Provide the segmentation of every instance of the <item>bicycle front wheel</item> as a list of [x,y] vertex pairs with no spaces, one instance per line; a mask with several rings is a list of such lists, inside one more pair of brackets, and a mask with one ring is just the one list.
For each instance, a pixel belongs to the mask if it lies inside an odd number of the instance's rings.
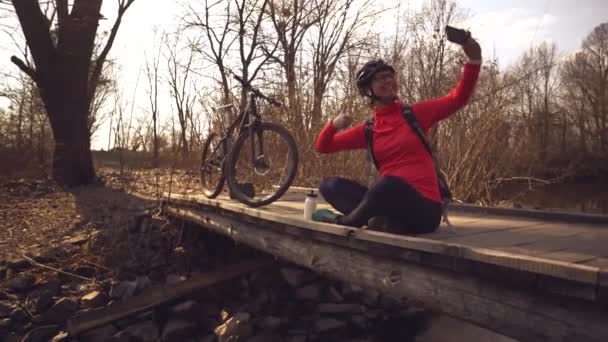
[[220,137],[217,133],[211,132],[205,142],[201,158],[200,170],[200,180],[204,195],[208,198],[215,198],[221,193],[225,180],[223,170],[223,165],[225,158],[225,152],[221,142]]
[[298,153],[295,141],[289,132],[282,126],[271,123],[259,123],[251,135],[247,130],[238,137],[227,159],[225,171],[227,183],[233,197],[245,204],[253,207],[257,207],[269,204],[280,198],[287,190],[296,176],[298,165]]

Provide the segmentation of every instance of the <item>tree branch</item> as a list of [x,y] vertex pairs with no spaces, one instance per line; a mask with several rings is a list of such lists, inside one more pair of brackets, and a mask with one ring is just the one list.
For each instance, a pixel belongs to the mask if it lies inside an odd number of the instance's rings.
[[11,62],[13,63],[33,80],[37,83],[37,75],[36,71],[26,65],[26,63],[24,62],[19,58],[15,56],[11,56]]
[[116,20],[113,26],[109,37],[104,48],[95,62],[94,68],[89,81],[88,103],[91,103],[96,91],[98,83],[105,61],[110,50],[111,49],[117,35],[124,14],[133,3],[136,0],[119,0],[119,4],[118,15]]
[[69,19],[68,10],[68,0],[55,0],[56,4],[56,7],[58,23],[59,36],[62,36],[66,24]]
[[[47,19],[42,12],[38,1],[34,0],[12,0],[15,10],[28,45],[31,51],[36,67],[40,70],[49,70],[54,56],[55,50],[49,28]],[[31,77],[32,75],[41,76],[33,72],[28,68],[22,68],[26,64],[19,60],[22,63],[15,62],[14,58],[10,59],[22,70]],[[29,69],[29,72],[25,70]]]

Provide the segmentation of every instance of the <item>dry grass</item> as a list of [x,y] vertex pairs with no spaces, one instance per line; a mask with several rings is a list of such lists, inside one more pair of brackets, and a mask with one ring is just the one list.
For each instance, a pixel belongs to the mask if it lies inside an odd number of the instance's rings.
[[[70,273],[84,266],[95,269],[94,274],[85,276],[96,282],[118,278],[131,278],[148,273],[155,269],[160,270],[171,265],[172,251],[176,244],[177,229],[160,217],[140,215],[147,209],[154,209],[158,203],[143,200],[111,187],[93,186],[78,188],[67,191],[47,180],[21,180],[4,181],[0,185],[0,260],[19,259],[26,255],[47,266]],[[37,267],[34,271],[39,281],[55,276],[57,272],[47,268]]]

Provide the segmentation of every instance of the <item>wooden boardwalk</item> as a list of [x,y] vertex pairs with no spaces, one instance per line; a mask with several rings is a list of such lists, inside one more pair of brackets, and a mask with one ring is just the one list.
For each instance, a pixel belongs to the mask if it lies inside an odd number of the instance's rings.
[[195,223],[258,249],[299,264],[331,277],[361,285],[409,302],[414,301],[441,312],[523,341],[608,341],[608,218],[603,216],[563,214],[456,206],[449,215],[455,231],[449,231],[443,224],[436,233],[412,237],[307,221],[302,218],[304,196],[296,191],[267,207],[250,208],[221,196],[215,201],[199,196],[173,195],[165,200],[164,209],[169,215]]

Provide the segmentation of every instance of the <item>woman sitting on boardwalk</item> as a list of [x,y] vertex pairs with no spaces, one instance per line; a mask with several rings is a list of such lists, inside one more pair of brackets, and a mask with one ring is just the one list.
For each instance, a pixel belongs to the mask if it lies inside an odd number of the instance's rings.
[[[442,206],[437,177],[432,158],[419,137],[405,120],[403,114],[405,104],[398,99],[398,85],[393,68],[381,60],[374,60],[365,64],[357,73],[357,85],[361,94],[369,98],[374,117],[372,132],[372,150],[381,175],[370,189],[348,179],[333,177],[324,180],[318,188],[326,201],[343,215],[339,215],[327,210],[319,210],[312,215],[314,220],[356,227],[367,225],[373,229],[379,229],[380,220],[403,234],[419,234],[434,232],[441,222]],[[414,104],[410,107],[425,135],[437,123],[462,108],[471,96],[478,78],[481,62],[481,47],[470,35],[462,47],[469,60],[464,66],[461,78],[455,88],[446,96]],[[347,129],[352,120],[343,113],[326,124],[318,136],[315,146],[318,153],[331,153],[347,150],[368,148],[364,122]]]

